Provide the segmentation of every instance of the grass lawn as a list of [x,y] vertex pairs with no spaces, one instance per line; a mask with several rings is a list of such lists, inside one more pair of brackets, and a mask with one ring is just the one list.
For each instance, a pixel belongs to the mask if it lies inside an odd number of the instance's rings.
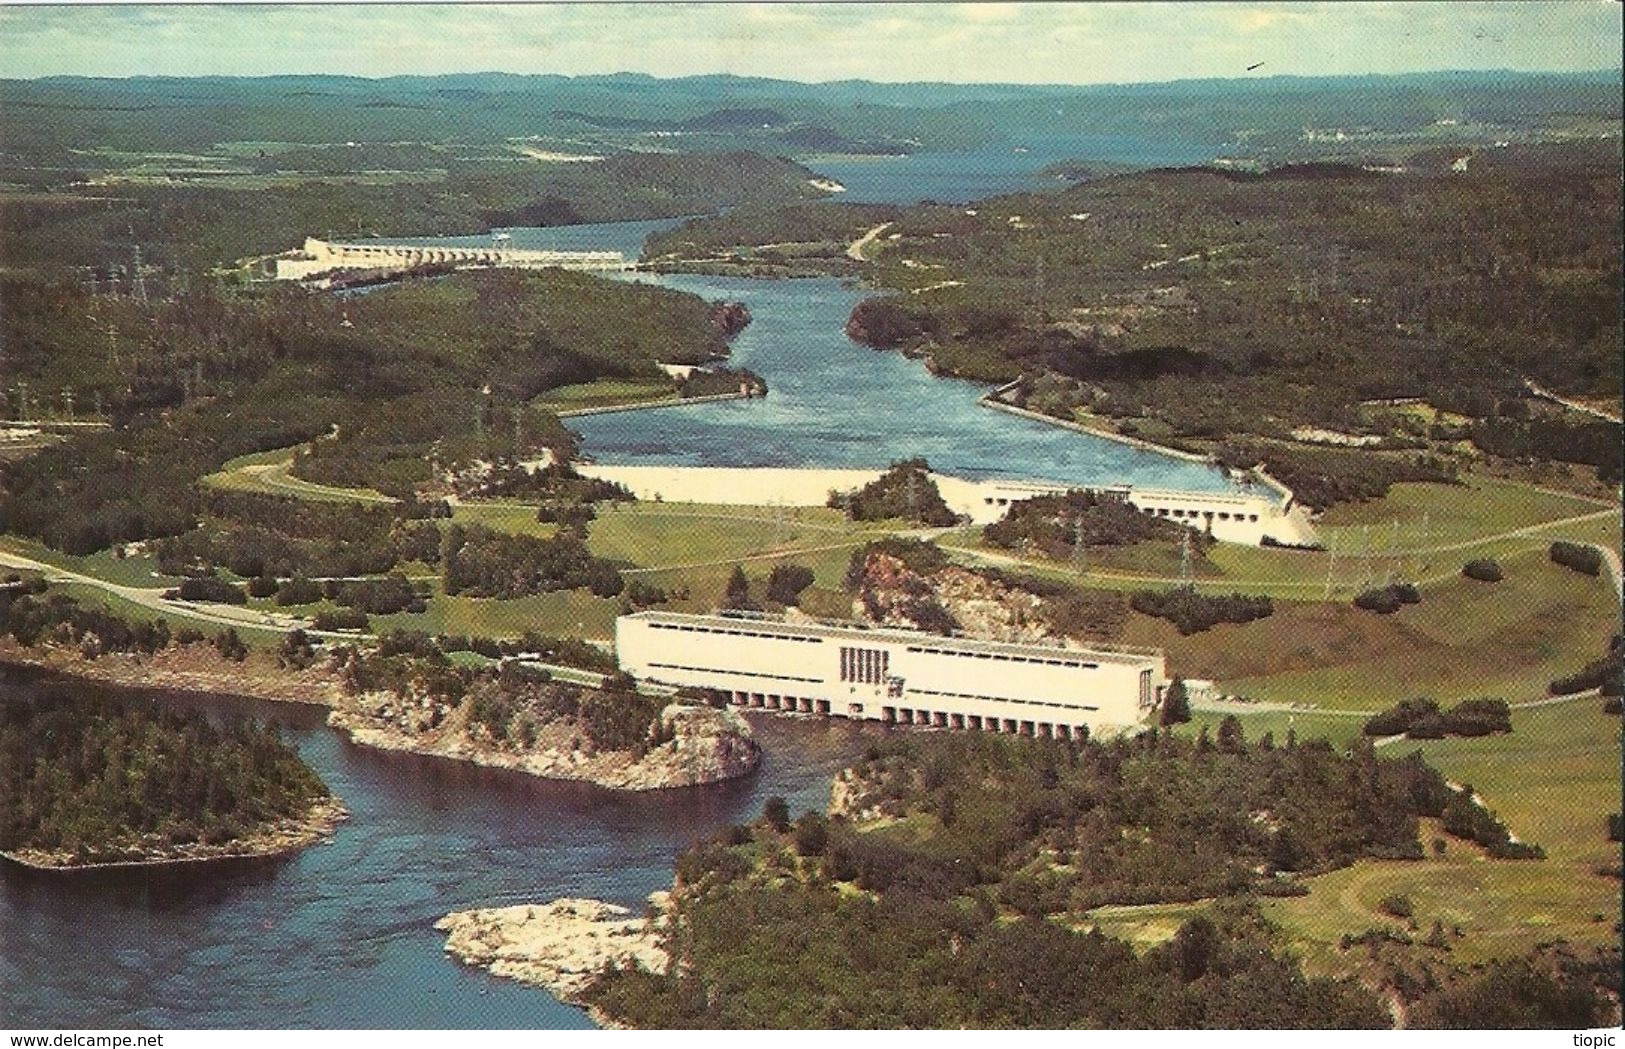
[[1467,541],[1498,533],[1595,512],[1604,508],[1590,501],[1545,491],[1512,481],[1480,475],[1467,477],[1464,484],[1403,483],[1394,485],[1387,497],[1362,503],[1338,505],[1325,513],[1316,527],[1326,545],[1342,550],[1363,550],[1369,544],[1405,549]]
[[[1601,712],[1601,701],[1593,696],[1554,705],[1514,710],[1512,734],[1472,739],[1402,741],[1379,752],[1393,758],[1418,750],[1451,781],[1470,785],[1519,839],[1541,845],[1549,855],[1541,861],[1490,860],[1477,847],[1447,837],[1432,820],[1423,820],[1419,837],[1430,858],[1419,861],[1365,861],[1308,880],[1308,896],[1264,901],[1266,915],[1281,925],[1312,973],[1346,973],[1360,970],[1363,952],[1338,950],[1340,937],[1380,926],[1424,936],[1435,919],[1464,934],[1452,944],[1451,959],[1462,964],[1521,953],[1539,943],[1562,937],[1580,945],[1618,943],[1613,924],[1620,919],[1619,881],[1596,872],[1597,864],[1619,864],[1619,845],[1606,841],[1605,816],[1620,809],[1620,719]],[[1170,938],[1181,922],[1207,905],[1201,902],[1098,908],[1079,927],[1098,923],[1103,932],[1128,939],[1141,949]],[[1361,719],[1303,712],[1255,712],[1238,715],[1250,740],[1271,729],[1280,743],[1289,720],[1301,739],[1322,735],[1343,743],[1359,732]],[[1415,907],[1416,930],[1380,911],[1380,901],[1393,893],[1410,897]],[[1204,722],[1215,728],[1220,715],[1200,711],[1180,732],[1195,732]],[[1444,855],[1433,855],[1434,838],[1446,839]]]
[[557,525],[552,523],[541,523],[536,520],[537,506],[502,502],[478,502],[474,503],[460,503],[453,508],[451,522],[464,525],[480,525],[496,531],[547,538],[557,533]]
[[671,380],[627,380],[605,379],[587,383],[569,385],[548,390],[534,400],[534,404],[557,411],[564,411],[666,400],[677,400],[677,395]]
[[135,587],[167,587],[177,584],[177,578],[157,573],[157,561],[147,554],[119,558],[110,549],[83,556],[68,555],[32,540],[12,535],[0,535],[0,550],[69,571],[75,572],[119,585]]
[[670,568],[686,565],[701,565],[781,552],[793,555],[795,551],[845,544],[854,546],[892,530],[882,525],[849,523],[840,513],[824,508],[777,508],[641,502],[602,512],[589,528],[589,546],[597,556],[628,561],[643,568]]
[[1422,603],[1383,617],[1342,603],[1278,601],[1272,617],[1244,625],[1224,625],[1184,638],[1165,622],[1131,613],[1121,640],[1165,648],[1171,673],[1217,680],[1224,691],[1278,703],[1306,702],[1329,709],[1377,711],[1403,698],[1428,695],[1443,701],[1491,694],[1515,702],[1542,697],[1547,682],[1599,656],[1609,636],[1618,629],[1618,610],[1608,580],[1583,576],[1548,562],[1543,550],[1532,550],[1501,561],[1508,578],[1497,584],[1480,583],[1454,575],[1422,588]]
[[429,599],[427,612],[419,614],[404,613],[369,617],[372,631],[379,634],[397,628],[436,633],[512,638],[531,630],[544,635],[580,637],[606,642],[613,637],[613,622],[619,610],[619,601],[594,597],[585,591],[558,591],[515,599],[495,599],[438,595]]
[[[229,628],[226,624],[195,618],[180,610],[166,609],[161,612],[133,602],[94,585],[79,583],[60,583],[52,585],[51,592],[68,595],[84,607],[100,607],[131,623],[165,620],[173,631],[190,626],[210,638]],[[253,647],[272,647],[280,644],[283,636],[282,632],[245,623],[233,623],[230,628],[235,629],[244,642]]]
[[1081,919],[1068,923],[1080,932],[1096,928],[1104,935],[1126,941],[1139,953],[1172,939],[1183,923],[1208,909],[1209,901],[1099,907],[1085,913]]
[[220,470],[201,479],[201,483],[215,488],[327,502],[357,502],[373,504],[394,503],[395,499],[369,488],[346,488],[315,483],[292,476],[289,472],[295,449],[285,448],[238,457],[225,463]]

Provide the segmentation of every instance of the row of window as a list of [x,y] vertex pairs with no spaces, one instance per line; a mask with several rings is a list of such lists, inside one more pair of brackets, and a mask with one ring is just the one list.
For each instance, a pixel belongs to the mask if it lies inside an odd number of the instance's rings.
[[864,649],[843,646],[840,650],[840,681],[870,684],[878,684],[884,681],[889,667],[889,654],[886,650]]
[[1247,521],[1256,522],[1260,519],[1258,514],[1244,514],[1239,511],[1233,514],[1226,511],[1207,511],[1185,510],[1174,508],[1149,508],[1144,511],[1158,517],[1164,518],[1195,519],[1199,517],[1214,517],[1222,521],[1229,521],[1233,518],[1238,521]]
[[1071,667],[1089,669],[1099,669],[1099,663],[1034,656],[1021,656],[979,651],[950,649],[922,646],[908,646],[907,652],[915,653],[954,656],[964,658],[988,659],[997,661]]
[[739,676],[817,684],[821,684],[821,680],[816,678],[732,669],[722,669],[691,666],[665,663],[652,662],[648,665],[654,668],[686,671],[709,674]]
[[653,622],[648,625],[656,629],[753,637],[794,642],[815,643],[822,643],[822,638],[790,634],[773,633],[736,628],[729,628]]
[[908,688],[908,693],[990,702],[1047,707],[1071,710],[1098,711],[1098,706],[1062,703],[1051,701],[1030,700],[942,691],[917,688]]

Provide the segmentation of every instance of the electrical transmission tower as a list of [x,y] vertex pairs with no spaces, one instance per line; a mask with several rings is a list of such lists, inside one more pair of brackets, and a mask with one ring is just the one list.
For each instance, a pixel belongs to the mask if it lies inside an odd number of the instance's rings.
[[132,273],[135,295],[143,304],[148,301],[147,291],[142,270],[141,253],[140,243],[136,242],[133,247],[133,268]]

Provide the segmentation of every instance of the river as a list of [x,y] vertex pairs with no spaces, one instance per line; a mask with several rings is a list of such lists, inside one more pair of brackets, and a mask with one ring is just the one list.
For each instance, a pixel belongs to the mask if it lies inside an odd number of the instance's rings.
[[[325,727],[321,709],[237,700],[160,696],[141,699],[245,715],[273,722],[351,809],[333,841],[281,860],[154,871],[44,875],[0,864],[0,1026],[47,1029],[96,1027],[555,1028],[591,1026],[584,1015],[540,992],[447,961],[432,922],[452,910],[583,895],[639,907],[647,893],[670,885],[674,855],[692,841],[757,814],[767,796],[784,795],[795,811],[824,806],[831,776],[860,752],[870,731],[843,721],[803,721],[763,715],[753,719],[767,755],[758,774],[732,784],[639,796],[353,746]],[[759,281],[679,275],[638,277],[705,296],[746,302],[755,320],[734,342],[733,362],[764,374],[772,391],[765,400],[577,418],[587,454],[609,463],[877,466],[918,454],[949,474],[1212,489],[1224,482],[1207,468],[988,410],[975,404],[982,386],[931,377],[919,362],[855,345],[840,332],[851,306],[865,294],[833,280]],[[848,200],[958,199],[1035,187],[1041,164],[1070,155],[1154,163],[1189,162],[1206,154],[1197,146],[1152,150],[1136,139],[1093,154],[1065,142],[1019,154],[1007,151],[834,162],[815,166],[849,184]],[[646,235],[671,221],[509,231],[513,246],[615,249],[635,257]],[[34,677],[0,670],[0,693],[37,689]],[[490,243],[490,237],[420,238],[416,242]]]
[[825,806],[832,774],[858,754],[866,738],[853,722],[752,715],[766,754],[761,770],[745,780],[702,788],[634,794],[354,746],[326,727],[323,708],[215,697],[199,698],[40,682],[33,674],[0,670],[0,693],[29,693],[45,687],[91,688],[127,702],[155,702],[271,721],[351,810],[332,841],[283,859],[134,871],[39,874],[0,861],[0,1028],[563,1028],[592,1026],[583,1013],[539,991],[448,961],[432,923],[449,911],[580,895],[641,908],[647,893],[670,886],[673,857],[687,844],[757,815],[768,796],[783,795],[795,812]]

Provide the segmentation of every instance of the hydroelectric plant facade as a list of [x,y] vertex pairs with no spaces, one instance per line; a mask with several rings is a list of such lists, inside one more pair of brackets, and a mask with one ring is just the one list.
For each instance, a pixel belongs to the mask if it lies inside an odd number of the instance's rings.
[[787,622],[767,618],[644,612],[618,618],[615,647],[621,669],[639,680],[709,689],[725,695],[734,705],[905,724],[1061,738],[1113,732],[1136,726],[1158,705],[1167,682],[1164,657],[1160,650],[1122,647],[1076,649],[972,640],[898,629]]

